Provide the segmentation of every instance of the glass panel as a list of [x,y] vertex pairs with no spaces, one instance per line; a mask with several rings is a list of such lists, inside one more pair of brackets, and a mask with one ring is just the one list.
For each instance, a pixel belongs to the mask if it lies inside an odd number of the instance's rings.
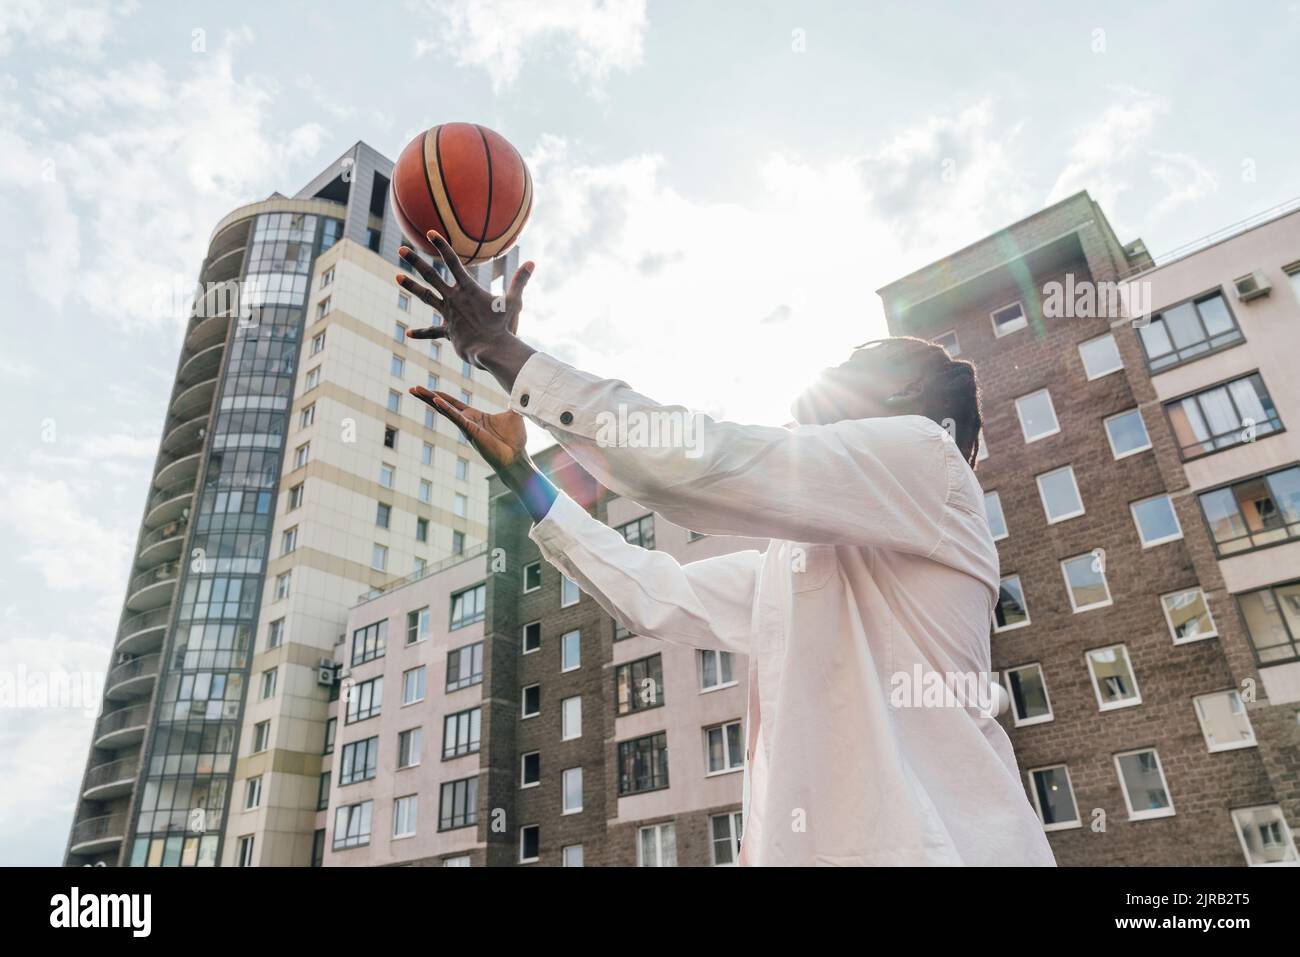
[[1196,303],[1202,321],[1209,336],[1213,337],[1234,330],[1234,324],[1231,316],[1221,296],[1215,295]]
[[1033,772],[1035,790],[1044,825],[1070,823],[1079,820],[1065,767],[1040,770]]
[[1254,735],[1243,703],[1238,693],[1234,690],[1199,697],[1194,700],[1208,745],[1213,748],[1220,748],[1254,741]]
[[1214,634],[1215,630],[1202,590],[1197,588],[1162,597],[1162,601],[1176,641],[1192,640]]
[[1137,753],[1119,756],[1117,760],[1121,777],[1134,814],[1146,813],[1168,809],[1171,805],[1163,782],[1158,760],[1154,751],[1146,751]]
[[1137,698],[1137,691],[1126,653],[1122,647],[1115,646],[1110,648],[1098,649],[1088,653],[1088,658],[1101,701],[1105,705],[1112,705]]
[[1050,715],[1050,707],[1047,699],[1045,686],[1040,667],[1034,666],[1013,670],[1008,673],[1008,682],[1015,707],[1015,714],[1022,721],[1043,717]]

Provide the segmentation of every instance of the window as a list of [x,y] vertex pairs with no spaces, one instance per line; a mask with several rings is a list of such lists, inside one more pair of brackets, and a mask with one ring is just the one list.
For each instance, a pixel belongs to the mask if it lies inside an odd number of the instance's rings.
[[444,719],[443,760],[479,752],[481,731],[481,708],[475,708],[448,715]]
[[310,443],[304,443],[296,448],[294,459],[294,468],[300,468],[305,466],[309,460],[309,449]]
[[561,672],[568,672],[580,668],[580,650],[581,638],[579,630],[573,630],[561,635]]
[[1174,644],[1181,644],[1212,637],[1218,634],[1203,591],[1199,586],[1161,596],[1162,607]]
[[299,483],[290,489],[288,509],[291,511],[301,507],[304,500],[304,483]]
[[350,724],[379,715],[382,703],[383,675],[355,684],[346,691],[346,701],[345,724]]
[[376,520],[376,525],[381,528],[387,529],[390,527],[391,511],[391,505],[381,502],[377,503]]
[[583,846],[579,844],[566,846],[562,849],[562,867],[583,867]]
[[618,641],[632,637],[632,633],[616,619],[613,622],[613,640]]
[[1300,299],[1300,263],[1292,263],[1284,268],[1293,291],[1297,298]]
[[398,755],[397,766],[399,770],[417,766],[421,763],[422,745],[422,728],[412,728],[398,733]]
[[379,736],[373,736],[362,740],[346,744],[342,747],[339,770],[339,785],[345,786],[375,778],[379,744]]
[[736,811],[710,817],[711,854],[713,866],[725,866],[734,865],[738,860],[743,828],[742,812]]
[[483,641],[457,649],[448,652],[446,691],[450,692],[481,683],[483,668]]
[[461,493],[454,493],[453,498],[453,514],[463,518],[467,516],[468,501],[466,496]]
[[1300,660],[1300,580],[1267,587],[1239,595],[1238,603],[1257,662],[1264,665]]
[[1041,665],[1034,663],[1008,669],[1006,673],[1006,683],[1012,707],[1013,726],[1018,727],[1047,722],[1054,719]]
[[1061,566],[1073,612],[1078,613],[1113,604],[1105,575],[1104,562],[1099,552],[1093,552],[1062,561]]
[[318,354],[323,351],[327,334],[323,331],[312,337],[309,354],[313,356]]
[[1021,302],[1015,302],[992,312],[991,317],[995,336],[1000,337],[1027,327],[1028,323]]
[[541,562],[533,562],[524,566],[523,571],[523,589],[524,593],[535,591],[541,587]]
[[423,543],[428,541],[429,523],[427,518],[418,517],[416,520],[416,527],[415,536],[416,540]]
[[324,740],[322,754],[330,754],[334,751],[337,722],[337,717],[331,717],[326,720],[324,731]]
[[541,641],[541,622],[532,622],[523,626],[522,631],[522,638],[521,642],[522,654],[530,654],[539,650]]
[[300,428],[306,428],[310,426],[314,423],[315,410],[316,408],[315,402],[301,409],[300,416]]
[[329,796],[331,785],[331,772],[326,771],[320,774],[318,785],[318,798],[316,810],[327,810],[329,805]]
[[1151,442],[1140,411],[1136,408],[1107,418],[1103,422],[1114,458],[1118,460],[1151,448]]
[[397,798],[394,802],[393,837],[398,838],[412,837],[416,834],[417,827],[418,795],[411,795]]
[[[389,390],[387,398],[387,410],[394,413],[399,413],[402,395],[401,393],[394,390]],[[385,429],[385,446],[391,448],[395,447],[395,436],[390,443],[389,436],[390,431],[395,435],[397,430],[390,427]]]
[[425,697],[426,675],[426,669],[424,665],[403,672],[403,687],[402,704],[405,706],[423,701]]
[[307,372],[305,379],[305,391],[309,391],[315,388],[319,385],[321,376],[321,366],[316,366]]
[[258,776],[247,779],[246,786],[244,808],[246,810],[256,809],[260,806],[262,790],[262,776]]
[[670,822],[640,828],[638,832],[638,867],[675,867],[677,863],[674,825]]
[[1198,498],[1219,557],[1231,555],[1300,537],[1300,466],[1295,466],[1201,493]]
[[1197,696],[1193,698],[1194,707],[1209,751],[1216,752],[1255,746],[1256,740],[1245,706],[1237,690],[1230,689]]
[[426,640],[429,636],[429,608],[426,606],[407,613],[406,644],[411,645]]
[[654,516],[650,514],[617,527],[616,531],[620,532],[629,543],[648,549],[653,549],[655,540],[654,531]]
[[352,646],[352,665],[355,666],[385,655],[386,649],[387,618],[370,625],[354,630]]
[[339,850],[367,845],[370,840],[373,802],[368,800],[357,804],[339,807],[336,812],[333,845],[333,850]]
[[573,696],[561,700],[561,740],[569,740],[579,738],[582,732],[582,713],[580,696]]
[[269,746],[271,722],[269,720],[256,723],[254,729],[254,734],[253,753],[258,753],[266,751]]
[[[426,570],[427,564],[426,560],[416,555],[413,559],[412,564],[413,574],[417,576],[422,576]],[[417,522],[417,535],[418,533],[418,520]]]
[[316,315],[317,322],[322,319],[331,312],[332,304],[332,297],[327,296],[317,304]]
[[[384,430],[383,443],[384,447],[395,450],[397,446],[399,430],[395,427],[391,426],[385,426]],[[401,397],[394,393],[390,393],[389,400],[389,405],[392,411],[397,411],[396,407]]]
[[1046,831],[1052,831],[1080,827],[1081,823],[1074,797],[1068,769],[1065,765],[1031,769],[1028,773],[1030,788],[1036,809]]
[[388,548],[380,543],[374,543],[372,551],[372,555],[371,568],[377,571],[385,571],[387,567],[388,553]]
[[1184,461],[1202,456],[1265,436],[1281,429],[1283,424],[1259,373],[1255,373],[1165,404],[1165,408],[1180,448],[1180,453]]
[[469,360],[462,360],[461,372],[462,378],[471,379],[473,370]]
[[540,752],[534,751],[521,754],[520,789],[534,787],[540,784]]
[[421,479],[418,488],[418,498],[421,503],[427,504],[431,504],[432,486],[430,480]]
[[1040,496],[1048,523],[1052,524],[1082,515],[1085,511],[1072,467],[1067,466],[1037,476],[1036,480]]
[[568,607],[574,605],[579,601],[581,593],[577,583],[562,574],[561,603],[561,607]]
[[984,505],[985,513],[993,541],[998,541],[1008,537],[1008,532],[998,492],[994,491],[985,493],[984,498]]
[[[431,341],[430,344],[429,353],[431,358],[437,362],[440,358],[440,344],[436,341]],[[435,325],[440,323],[435,322]]]
[[465,546],[465,534],[457,529],[452,532],[452,554],[463,554]]
[[1087,651],[1086,658],[1099,708],[1103,711],[1138,705],[1141,699],[1125,645],[1119,644]]
[[437,415],[432,407],[426,407],[424,410],[424,428],[428,430],[435,430],[437,427]]
[[274,696],[276,692],[278,671],[273,667],[262,672],[260,689],[261,693],[260,697],[263,701]]
[[521,688],[521,718],[535,717],[540,714],[540,684],[535,684]]
[[477,825],[478,803],[478,778],[476,776],[461,780],[442,784],[440,794],[439,830],[447,830]]
[[468,472],[469,464],[467,460],[463,458],[457,457],[455,464],[455,478],[459,480],[468,480]]
[[390,372],[394,377],[402,378],[404,374],[404,360],[400,355],[393,354],[390,359]]
[[939,345],[944,348],[950,358],[957,358],[961,353],[958,337],[955,331],[951,330],[934,337],[931,341]]
[[399,292],[397,303],[399,310],[406,312],[409,312],[410,302],[410,298],[407,294]]
[[395,322],[394,327],[394,340],[405,345],[406,339],[406,334],[408,328],[406,324],[399,322]]
[[393,489],[395,482],[395,468],[391,465],[385,463],[381,465],[379,476],[379,484],[383,487]]
[[1171,816],[1175,814],[1157,752],[1149,748],[1115,755],[1116,768],[1128,810],[1130,821]]
[[1043,389],[1016,399],[1016,408],[1026,444],[1060,433],[1060,429],[1048,389]]
[[669,787],[666,732],[661,732],[618,744],[618,792],[621,796]]
[[277,575],[275,583],[275,600],[282,600],[289,597],[291,589],[291,571]]
[[714,774],[737,770],[743,768],[743,753],[741,721],[734,721],[718,726],[705,729],[706,774]]
[[1030,620],[1021,580],[1017,574],[1001,578],[998,601],[995,607],[995,620],[993,629],[996,633],[1030,625]]
[[450,629],[455,630],[482,620],[485,616],[485,596],[486,588],[485,584],[480,584],[453,594],[451,600],[451,612]]
[[322,273],[320,283],[321,289],[332,283],[335,273],[335,268],[332,266]]
[[247,835],[239,837],[237,856],[239,867],[252,867],[254,864],[254,835]]
[[536,825],[528,825],[520,828],[520,849],[519,864],[539,861],[540,828]]
[[1293,838],[1279,805],[1257,807],[1232,810],[1232,819],[1249,866],[1295,865],[1299,859]]
[[1130,504],[1133,517],[1144,548],[1150,547],[1182,538],[1182,531],[1169,495],[1160,495]]
[[568,814],[580,813],[583,809],[583,769],[579,767],[567,769],[562,772],[562,814]]
[[1116,342],[1110,332],[1078,344],[1078,349],[1088,380],[1094,380],[1123,369],[1123,365]]
[[1152,317],[1148,324],[1139,327],[1140,336],[1150,369],[1154,372],[1165,370],[1213,351],[1241,341],[1243,337],[1222,296],[1216,291],[1194,301],[1180,304]]
[[469,855],[459,855],[457,856],[445,858],[443,864],[444,867],[471,867],[471,859]]
[[285,631],[285,619],[281,618],[269,623],[268,628],[267,646],[268,650],[279,647],[283,642]]
[[[663,680],[661,655],[657,654],[617,666],[615,673],[616,713],[622,715],[663,705]],[[712,652],[699,652],[703,654]]]
[[698,650],[697,655],[700,691],[709,691],[733,685],[735,681],[733,674],[733,655],[729,652],[710,650]]

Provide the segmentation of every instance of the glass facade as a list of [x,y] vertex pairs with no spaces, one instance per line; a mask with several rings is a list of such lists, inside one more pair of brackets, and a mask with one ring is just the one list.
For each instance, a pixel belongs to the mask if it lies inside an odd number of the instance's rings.
[[160,681],[154,730],[144,762],[128,860],[132,866],[213,866],[218,863],[232,784],[241,718],[274,513],[313,256],[341,236],[342,220],[292,213],[259,214],[253,226],[244,271],[244,310],[228,341],[225,371],[215,403],[206,464],[201,474],[178,601]]

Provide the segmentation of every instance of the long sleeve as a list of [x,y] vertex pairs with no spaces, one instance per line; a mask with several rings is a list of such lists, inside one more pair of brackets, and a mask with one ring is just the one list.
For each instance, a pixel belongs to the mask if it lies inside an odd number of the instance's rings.
[[749,536],[834,545],[877,546],[929,556],[943,541],[955,466],[965,467],[943,428],[921,416],[875,418],[788,429],[716,421],[681,407],[659,405],[620,381],[589,376],[539,352],[522,367],[512,390],[511,407],[545,428],[596,479],[614,491],[660,513],[674,523],[703,533]]
[[636,634],[699,647],[749,654],[751,619],[762,555],[752,549],[682,565],[668,554],[631,545],[619,533],[595,519],[569,497],[561,492],[544,519],[534,526],[530,534],[546,559],[575,581],[623,626]]

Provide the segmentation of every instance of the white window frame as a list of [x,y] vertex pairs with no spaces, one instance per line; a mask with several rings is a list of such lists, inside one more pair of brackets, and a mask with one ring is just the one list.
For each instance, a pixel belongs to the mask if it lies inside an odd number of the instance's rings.
[[[534,863],[540,861],[540,825],[521,825],[519,832],[519,863],[522,864]],[[537,832],[537,840],[538,856],[527,858],[524,857],[524,835],[527,830],[533,830]]]
[[[1106,435],[1113,457],[1117,461],[1152,449],[1152,445],[1149,431],[1146,426],[1140,408],[1136,407],[1103,418],[1103,430]],[[1136,414],[1143,427],[1143,431],[1146,436],[1146,444],[1121,453],[1117,450],[1109,428],[1109,423],[1115,420]]]
[[[999,339],[1029,327],[1028,316],[1022,300],[1017,299],[1009,302],[997,308],[990,310],[989,315],[995,337]],[[1009,309],[1017,305],[1020,309],[1020,324],[1008,328],[1000,327],[996,318],[998,314]]]
[[[1095,381],[1120,371],[1124,369],[1122,358],[1119,353],[1118,344],[1111,332],[1107,332],[1077,343],[1077,350],[1088,381]],[[1115,349],[1117,365],[1095,374],[1090,371],[1083,353],[1084,347],[1106,338],[1110,339]]]
[[[561,699],[560,705],[561,725],[561,741],[577,740],[582,737],[582,702],[581,695],[575,695]],[[576,733],[570,734],[566,733],[566,726],[568,722],[568,704],[572,701],[577,701],[577,729]]]
[[[986,522],[988,522],[988,502],[991,497],[997,504],[997,508],[1000,519],[1001,517],[1002,530],[1001,534],[996,534],[992,536],[992,541],[997,542],[1009,538],[1009,527],[1006,520],[1005,512],[1002,508],[998,491],[997,490],[984,492],[984,503]],[[993,530],[990,521],[989,525],[991,534]]]
[[[564,769],[561,773],[561,795],[562,817],[583,812],[583,770],[581,766]],[[578,797],[579,803],[577,807],[567,807],[568,793],[568,776],[574,773],[578,775]]]
[[[657,867],[668,866],[677,866],[676,861],[671,865],[667,865],[660,863],[663,859],[663,836],[665,828],[672,828],[674,835],[674,856],[676,857],[675,825],[671,820],[650,825],[639,827],[637,831],[637,867],[653,866]],[[655,835],[655,849],[656,863],[647,865],[643,857],[643,844],[641,836],[644,831],[653,831]]]
[[[534,788],[540,786],[541,778],[540,750],[533,750],[527,752],[521,753],[520,758],[519,789],[521,790]],[[525,772],[527,764],[527,759],[533,756],[538,756],[538,775],[536,780],[530,782],[525,780]]]
[[[562,867],[584,867],[583,854],[583,844],[573,844],[562,847]],[[570,852],[575,850],[577,851],[578,863],[570,863]]]
[[[1002,684],[1004,689],[1007,693],[1013,727],[1025,727],[1054,721],[1054,714],[1044,672],[1040,662],[1030,662],[1019,666],[1009,667],[1004,671]],[[1030,718],[1023,718],[1019,715],[1015,703],[1015,699],[1010,690],[1010,675],[1014,672],[1021,672],[1030,669],[1037,669],[1048,710],[1046,714]]]
[[[1082,816],[1079,808],[1077,796],[1074,791],[1069,766],[1065,763],[1057,763],[1027,769],[1026,774],[1029,793],[1041,825],[1045,832],[1079,829],[1083,826]],[[1064,769],[1066,782],[1072,802],[1075,808],[1076,817],[1073,821],[1048,824],[1044,821],[1043,812],[1038,799],[1038,793],[1034,780],[1034,773],[1054,770],[1058,768]]]
[[[745,747],[743,722],[739,719],[733,719],[721,723],[708,725],[702,729],[702,738],[704,757],[705,777],[715,777],[735,773],[744,769],[744,753]],[[722,735],[724,767],[712,771],[709,766],[709,734],[713,731],[720,731]],[[734,765],[730,764],[730,755],[727,746],[727,729],[736,725],[741,743],[741,753],[739,763]]]
[[[742,832],[741,837],[743,837],[743,812],[739,809],[718,814],[710,815],[708,837],[710,848],[710,856],[711,866],[718,867],[736,867],[739,854],[739,842],[736,831],[739,822]],[[720,818],[726,820],[728,828],[728,838],[732,849],[733,861],[720,863],[716,859],[716,847],[717,839],[714,835],[713,828],[713,821]]]
[[[562,634],[560,641],[561,661],[561,673],[569,673],[581,669],[581,629],[572,629]],[[576,642],[577,650],[577,663],[567,666],[564,663],[568,645],[568,640],[575,635],[577,636]]]
[[[528,594],[541,589],[541,561],[529,563],[523,566],[521,578],[522,590],[522,594]],[[530,588],[527,583],[528,579],[528,571],[532,568],[538,568],[538,584]]]
[[270,746],[270,738],[271,720],[269,719],[254,724],[254,740],[251,754],[263,753],[268,750]]
[[[1112,711],[1141,705],[1142,697],[1139,685],[1126,644],[1121,642],[1089,649],[1084,652],[1085,662],[1100,712]],[[1133,683],[1134,697],[1115,702],[1107,702],[1100,690],[1100,683],[1093,667],[1092,653],[1110,649],[1120,649],[1123,654],[1128,673]]]
[[261,807],[262,789],[262,775],[258,775],[246,779],[245,786],[244,805],[243,810],[255,810]]
[[[406,839],[416,836],[418,827],[418,794],[395,797],[393,804],[393,839]],[[409,830],[399,831],[399,810],[404,807],[411,808],[410,812],[406,816]]]
[[[1045,387],[1015,398],[1014,403],[1025,444],[1031,444],[1051,437],[1060,433],[1061,429],[1059,417],[1055,410],[1054,404],[1049,389]],[[1040,395],[1046,395],[1055,425],[1053,429],[1036,435],[1031,438],[1028,433],[1025,418],[1021,408],[1021,401]]]
[[[1113,762],[1130,821],[1148,820],[1175,816],[1176,812],[1173,800],[1158,752],[1156,747],[1144,747],[1113,754]],[[1139,811],[1134,810],[1120,763],[1121,758],[1150,752],[1154,756],[1156,769],[1168,802],[1168,807],[1153,810]]]
[[[580,602],[582,593],[578,584],[561,573],[561,577],[560,608],[572,607]],[[571,585],[575,596],[572,601],[565,601],[565,595],[569,585]]]
[[[1160,596],[1160,605],[1172,640],[1175,645],[1184,645],[1211,638],[1218,637],[1217,625],[1204,590],[1200,585],[1178,589]],[[1193,591],[1199,594],[1210,622],[1210,631],[1191,637],[1179,638],[1175,633],[1175,628],[1166,599]]]
[[[521,705],[520,720],[525,720],[538,717],[541,713],[540,692],[540,683],[534,683],[521,688]],[[527,692],[533,688],[539,689],[538,702],[538,711],[530,713],[525,711],[527,699]]]
[[[1182,540],[1184,535],[1178,515],[1171,496],[1167,493],[1160,494],[1136,501],[1130,503],[1130,512],[1144,550],[1174,541]],[[1145,539],[1141,525],[1137,518],[1137,506],[1163,498],[1167,500],[1177,529],[1175,534],[1149,541]]]
[[[419,665],[402,672],[402,707],[417,704],[424,701],[427,693],[427,670],[425,665]],[[419,697],[407,698],[409,681],[407,676],[419,675]]]
[[[1203,693],[1193,696],[1192,703],[1209,753],[1213,753],[1257,747],[1258,743],[1245,703],[1236,687]],[[1250,735],[1248,739],[1216,744],[1212,742],[1200,702],[1204,699],[1221,697],[1225,695],[1235,695]]]
[[[959,338],[955,329],[950,329],[933,337],[930,341],[944,348],[950,358],[957,358],[961,353]],[[951,339],[954,348],[949,350],[944,340]]]
[[[727,651],[715,649],[697,649],[697,677],[700,694],[710,693],[732,687],[737,685],[735,655]],[[705,669],[704,664],[707,656],[712,655],[716,657],[715,672],[719,677],[721,673],[721,658],[724,654],[729,656],[731,661],[731,671],[733,676],[731,680],[710,685],[705,685]]]
[[[1068,597],[1073,613],[1077,614],[1100,608],[1107,607],[1113,604],[1113,598],[1109,589],[1105,568],[1105,564],[1095,551],[1074,556],[1060,561],[1060,565]],[[1106,596],[1105,600],[1085,605],[1076,605],[1075,597],[1066,568],[1067,564],[1086,558],[1094,562],[1099,562],[1101,566],[1100,573]]]
[[[537,653],[541,648],[541,621],[538,620],[526,623],[521,626],[520,637],[521,641],[520,645],[521,651],[521,655],[528,655]],[[536,647],[530,648],[527,645],[527,637],[528,629],[534,625],[538,626],[538,642]]]
[[[1265,804],[1231,809],[1230,815],[1248,867],[1294,867],[1300,865],[1300,855],[1297,851],[1293,835],[1279,804]],[[1277,820],[1281,827],[1284,844],[1289,850],[1289,859],[1253,863],[1238,814],[1258,812],[1263,810],[1276,811]]]
[[1032,620],[1028,607],[1028,603],[1024,585],[1019,573],[1000,576],[998,587],[1000,592],[1003,583],[1010,579],[1016,579],[1019,584],[1021,596],[1024,601],[1025,618],[1023,622],[999,627],[995,615],[992,621],[993,632],[999,634],[1030,626]]
[[[398,771],[421,766],[422,761],[423,743],[423,726],[418,726],[398,731],[396,767]],[[413,742],[407,755],[408,763],[402,764],[402,745],[403,739]]]
[[[1047,524],[1054,525],[1086,514],[1086,510],[1072,465],[1066,465],[1034,476],[1041,503]],[[1067,512],[1054,517],[1050,511],[1042,479],[1057,475],[1067,471],[1078,503],[1077,510]]]

